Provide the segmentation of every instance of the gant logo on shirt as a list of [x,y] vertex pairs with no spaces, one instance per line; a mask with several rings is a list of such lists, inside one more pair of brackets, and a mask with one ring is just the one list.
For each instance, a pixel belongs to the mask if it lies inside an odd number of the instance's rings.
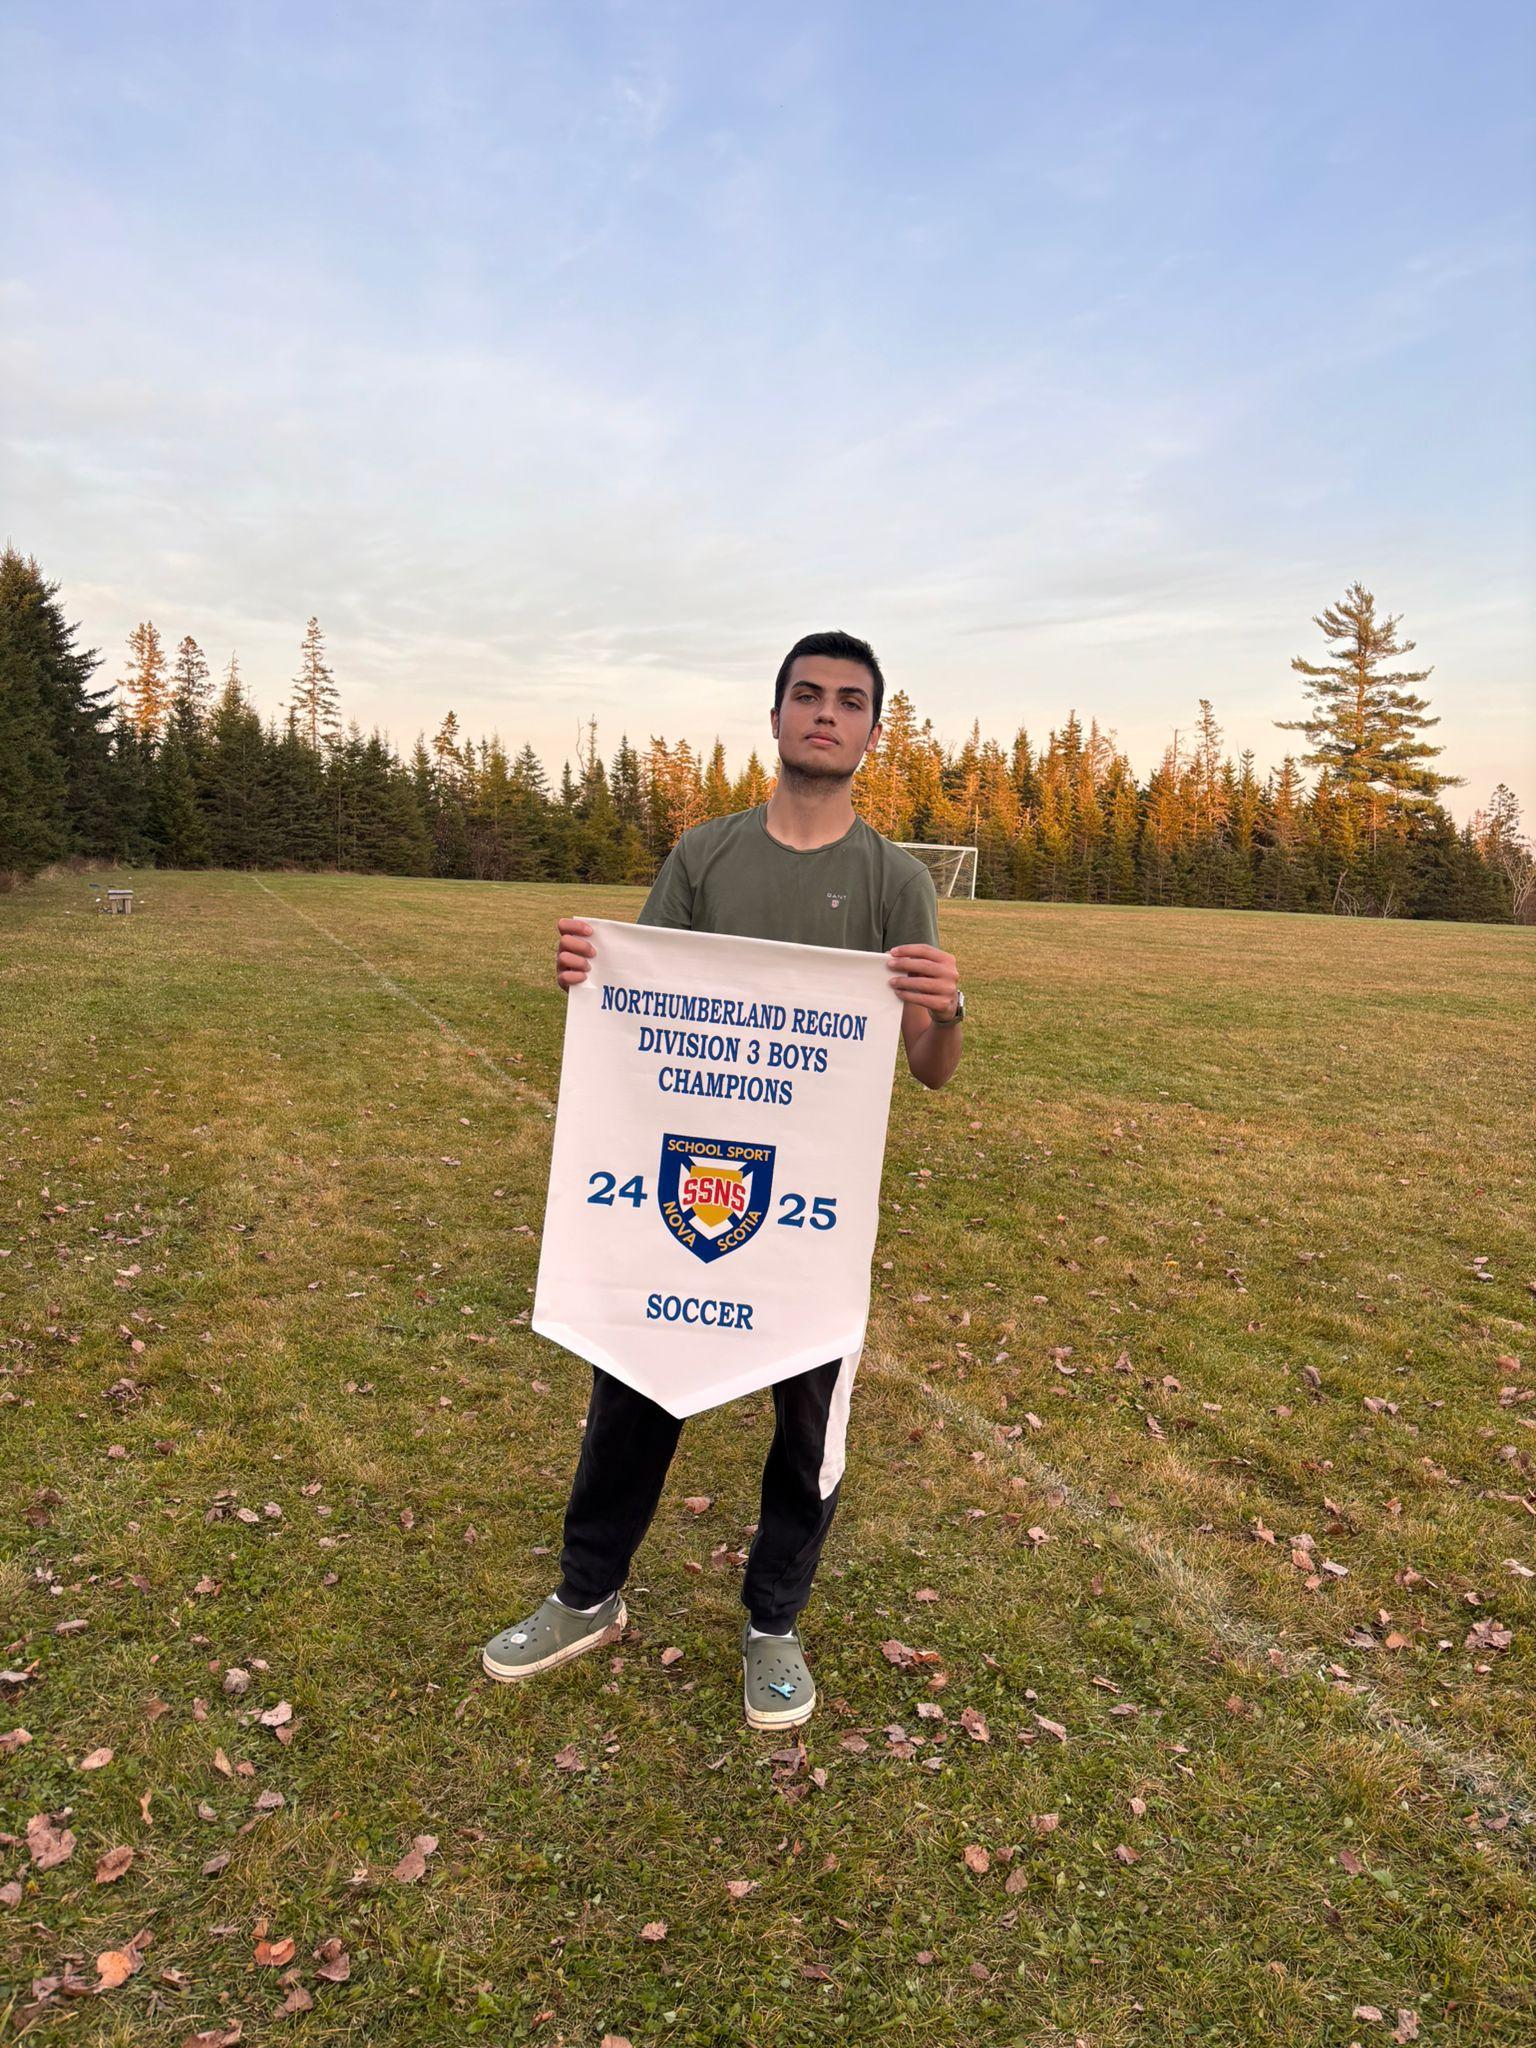
[[834,912],[840,909],[844,902],[848,900],[848,891],[827,891],[827,900],[829,905]]

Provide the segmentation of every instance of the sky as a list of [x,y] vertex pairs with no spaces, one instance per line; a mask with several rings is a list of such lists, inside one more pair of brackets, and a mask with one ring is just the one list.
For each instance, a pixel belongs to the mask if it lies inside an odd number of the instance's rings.
[[0,532],[39,563],[115,681],[136,621],[197,638],[218,673],[234,648],[261,711],[285,702],[307,617],[322,621],[346,716],[408,748],[453,708],[466,732],[533,744],[555,769],[591,716],[606,754],[624,734],[763,747],[777,664],[801,633],[835,625],[863,636],[943,737],[1043,735],[1073,708],[1112,731],[1144,778],[1203,697],[1262,772],[1303,742],[1274,725],[1306,708],[1291,657],[1327,658],[1314,617],[1359,578],[1415,642],[1462,819],[1503,779],[1536,815],[1536,17],[1524,0],[1377,4],[952,4],[608,0],[180,5],[6,0],[0,55],[11,80],[0,150]]

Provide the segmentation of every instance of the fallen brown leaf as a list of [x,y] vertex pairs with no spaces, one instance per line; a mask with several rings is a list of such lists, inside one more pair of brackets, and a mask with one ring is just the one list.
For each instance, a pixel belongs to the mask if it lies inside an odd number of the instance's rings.
[[73,1854],[77,1839],[69,1828],[56,1828],[47,1814],[39,1814],[28,1820],[26,1827],[26,1838],[32,1863],[40,1871],[50,1869],[68,1860]]
[[1504,1651],[1510,1648],[1513,1638],[1513,1630],[1500,1624],[1490,1616],[1478,1621],[1467,1633],[1464,1645],[1468,1650],[1487,1651]]
[[659,1943],[667,1937],[668,1927],[665,1921],[657,1920],[645,1924],[640,1931],[640,1939],[653,1943]]
[[99,1981],[98,1989],[105,1990],[116,1988],[127,1981],[141,1967],[142,1957],[133,1946],[123,1949],[107,1950],[97,1956],[96,1965]]
[[119,1846],[104,1852],[98,1860],[95,1869],[95,1883],[100,1884],[114,1882],[125,1874],[134,1861],[134,1850],[128,1846]]
[[336,1983],[348,1982],[350,1975],[350,1957],[340,1937],[334,1936],[326,1938],[313,1952],[318,1964],[316,1976],[325,1981]]
[[417,1881],[425,1874],[428,1858],[435,1853],[438,1845],[438,1837],[423,1834],[413,1838],[412,1846],[394,1867],[389,1875],[401,1883],[412,1883]]

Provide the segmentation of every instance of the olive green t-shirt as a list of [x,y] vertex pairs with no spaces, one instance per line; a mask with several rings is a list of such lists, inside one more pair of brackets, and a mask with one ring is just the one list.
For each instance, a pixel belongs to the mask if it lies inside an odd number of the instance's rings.
[[645,925],[877,952],[902,944],[938,944],[936,891],[925,865],[859,818],[840,839],[809,851],[790,848],[774,838],[767,829],[765,804],[698,825],[682,835],[661,867],[638,921]]

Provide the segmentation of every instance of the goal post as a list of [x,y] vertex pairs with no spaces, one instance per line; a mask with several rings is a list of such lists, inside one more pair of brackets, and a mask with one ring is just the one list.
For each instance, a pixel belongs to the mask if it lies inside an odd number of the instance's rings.
[[976,845],[951,845],[916,842],[896,842],[920,860],[929,868],[938,895],[942,897],[956,896],[974,898],[976,893],[977,849]]

